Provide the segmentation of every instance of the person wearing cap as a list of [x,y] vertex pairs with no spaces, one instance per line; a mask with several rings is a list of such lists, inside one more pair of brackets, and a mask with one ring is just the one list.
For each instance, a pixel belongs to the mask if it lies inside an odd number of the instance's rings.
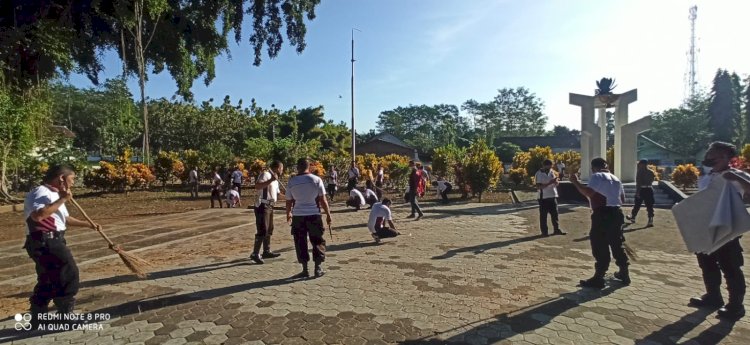
[[541,235],[545,237],[549,236],[548,230],[547,217],[548,213],[551,217],[551,221],[553,226],[553,235],[565,235],[566,233],[561,230],[559,226],[558,207],[557,201],[558,193],[556,187],[559,183],[558,177],[552,169],[553,162],[548,159],[543,162],[542,167],[535,173],[535,182],[539,192],[539,199],[540,225]]
[[[270,164],[270,170],[262,172],[256,181],[255,188],[258,193],[258,200],[256,201],[254,211],[256,223],[256,233],[253,251],[249,259],[258,264],[264,264],[263,259],[275,258],[281,255],[270,250],[271,237],[274,229],[273,218],[273,207],[280,193],[278,178],[279,175],[283,174],[283,165],[280,161],[276,160]],[[263,246],[263,251],[262,258],[259,254],[261,246]]]
[[[706,293],[699,297],[694,297],[689,300],[689,306],[712,309],[718,308],[717,317],[736,321],[745,315],[744,300],[746,289],[745,277],[742,268],[744,264],[743,249],[740,243],[740,235],[710,254],[700,253],[695,254],[701,271]],[[710,169],[698,182],[699,190],[706,189],[715,178],[723,178],[730,182],[734,190],[744,197],[750,192],[750,174],[738,169],[731,168],[730,163],[737,155],[737,148],[729,143],[715,142],[710,144],[702,164]],[[725,279],[728,293],[728,302],[725,306],[721,293],[722,273]]]
[[27,227],[24,248],[30,258],[34,261],[37,281],[29,300],[32,326],[36,327],[44,317],[40,315],[48,312],[49,301],[53,301],[59,314],[74,313],[75,297],[79,289],[79,271],[74,258],[67,244],[64,235],[69,226],[85,227],[100,230],[100,225],[79,220],[69,215],[65,202],[72,200],[72,187],[75,182],[75,172],[68,165],[59,165],[48,168],[42,184],[27,194],[24,206],[24,214]]
[[[377,202],[372,206],[368,220],[368,228],[375,242],[380,244],[380,239],[384,238],[395,237],[400,235],[393,222],[392,213],[390,209],[391,201],[389,198],[384,198],[381,202]],[[390,226],[390,228],[385,226],[386,220]]]
[[294,241],[298,261],[303,267],[303,271],[292,278],[305,278],[309,277],[308,265],[310,258],[308,251],[308,236],[312,247],[313,260],[315,264],[314,274],[317,278],[325,274],[321,266],[325,259],[325,249],[324,228],[320,209],[326,214],[326,222],[330,228],[332,222],[324,183],[319,177],[310,173],[308,159],[298,159],[297,166],[298,174],[290,179],[286,189],[286,205],[287,221],[291,226],[291,231]]
[[582,185],[575,174],[570,174],[569,179],[578,191],[589,199],[592,211],[589,237],[595,262],[595,272],[592,278],[580,281],[580,286],[601,289],[605,287],[604,277],[610,264],[610,252],[620,270],[613,275],[627,286],[631,282],[628,269],[629,261],[624,249],[624,236],[623,232],[624,216],[621,206],[625,199],[622,183],[617,177],[609,172],[607,162],[601,156],[591,160],[591,167],[592,173],[587,186]]
[[652,170],[648,168],[648,161],[644,159],[639,161],[637,165],[636,184],[636,188],[634,204],[631,214],[626,216],[627,220],[631,223],[635,223],[636,217],[643,203],[645,202],[648,218],[647,227],[653,227],[654,211],[654,193],[652,185],[655,179],[655,174]]

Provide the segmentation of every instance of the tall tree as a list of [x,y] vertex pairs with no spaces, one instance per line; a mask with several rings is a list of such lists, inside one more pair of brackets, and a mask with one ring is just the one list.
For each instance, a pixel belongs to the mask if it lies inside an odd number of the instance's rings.
[[475,125],[484,128],[486,138],[492,142],[497,138],[517,136],[528,136],[543,135],[547,119],[543,112],[544,102],[528,89],[524,87],[498,89],[498,94],[490,101],[486,103],[481,103],[474,100],[468,100],[461,107],[476,119]]
[[711,97],[711,101],[708,110],[708,126],[713,134],[713,139],[733,143],[737,138],[736,128],[741,124],[736,121],[740,117],[736,113],[737,109],[735,105],[737,98],[734,94],[734,89],[731,75],[725,70],[719,69],[716,74],[713,83]]
[[434,148],[458,143],[459,139],[465,137],[469,129],[468,123],[464,117],[460,116],[458,107],[454,105],[441,104],[431,106],[425,105],[401,107],[381,112],[377,122],[378,131],[389,133],[403,140],[414,147],[418,147],[423,152],[430,153]]
[[566,126],[559,125],[555,125],[550,133],[550,135],[559,136],[578,136],[580,135],[580,131],[575,129],[571,129]]
[[664,111],[650,114],[653,119],[652,129],[648,134],[648,136],[668,148],[685,156],[692,156],[705,147],[711,140],[713,135],[708,128],[709,119],[707,115],[711,100],[708,95],[700,93],[687,101],[685,105],[679,108],[668,109]]

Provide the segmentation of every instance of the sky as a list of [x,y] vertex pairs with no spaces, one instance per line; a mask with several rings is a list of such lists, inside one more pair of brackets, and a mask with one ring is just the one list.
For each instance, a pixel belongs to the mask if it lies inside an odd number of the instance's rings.
[[[697,5],[697,79],[700,87],[708,91],[717,68],[735,71],[744,78],[750,73],[750,47],[745,41],[750,1],[741,0],[725,1],[636,0],[624,1],[584,0],[496,1],[400,0],[323,0],[316,10],[317,18],[307,24],[307,47],[302,55],[286,44],[277,58],[272,60],[265,56],[260,67],[254,67],[246,29],[242,44],[231,43],[231,60],[226,55],[217,58],[216,79],[208,86],[198,79],[192,88],[197,102],[212,98],[218,103],[228,94],[234,101],[255,99],[259,106],[285,109],[323,105],[327,119],[351,122],[351,28],[362,30],[355,32],[355,108],[357,133],[375,129],[379,112],[407,105],[461,104],[470,99],[486,102],[491,100],[500,88],[527,87],[544,102],[548,129],[557,124],[580,130],[580,108],[568,104],[568,92],[593,95],[596,80],[608,76],[616,79],[616,94],[638,88],[638,100],[629,106],[630,121],[657,111],[679,106],[685,96],[690,30],[688,11],[690,6]],[[149,98],[172,97],[176,91],[176,85],[167,72],[150,76],[146,91]],[[121,63],[113,53],[104,53],[105,79],[120,74]],[[72,75],[69,82],[81,87],[93,86],[85,76]],[[132,93],[138,95],[137,79],[128,82]]]

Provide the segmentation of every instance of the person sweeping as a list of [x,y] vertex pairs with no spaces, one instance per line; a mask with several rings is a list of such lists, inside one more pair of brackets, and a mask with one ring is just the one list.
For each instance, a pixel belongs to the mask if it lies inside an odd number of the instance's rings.
[[34,262],[37,275],[37,281],[30,298],[30,312],[32,316],[32,325],[36,326],[48,310],[49,301],[53,301],[59,314],[73,313],[76,295],[79,289],[79,270],[64,237],[66,230],[69,226],[86,227],[100,231],[101,225],[80,220],[69,215],[65,203],[72,200],[73,195],[70,188],[75,182],[75,172],[67,165],[58,165],[49,168],[44,177],[43,184],[33,189],[25,198],[24,213],[27,226],[25,248],[29,256]]

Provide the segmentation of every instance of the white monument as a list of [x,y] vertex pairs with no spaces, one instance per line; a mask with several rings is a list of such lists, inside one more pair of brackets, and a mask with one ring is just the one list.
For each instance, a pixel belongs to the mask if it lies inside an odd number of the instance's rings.
[[[590,161],[596,157],[606,158],[607,144],[607,138],[606,117],[607,109],[614,108],[614,163],[615,169],[614,174],[624,182],[634,182],[637,159],[637,136],[650,128],[651,118],[647,116],[632,123],[628,123],[628,106],[637,100],[637,88],[621,94],[611,94],[613,80],[603,78],[597,85],[601,83],[607,86],[601,86],[597,95],[593,96],[569,93],[569,104],[581,107],[581,162],[580,175],[583,180],[588,180],[591,172],[590,167]],[[594,118],[595,110],[598,110],[598,120]]]

